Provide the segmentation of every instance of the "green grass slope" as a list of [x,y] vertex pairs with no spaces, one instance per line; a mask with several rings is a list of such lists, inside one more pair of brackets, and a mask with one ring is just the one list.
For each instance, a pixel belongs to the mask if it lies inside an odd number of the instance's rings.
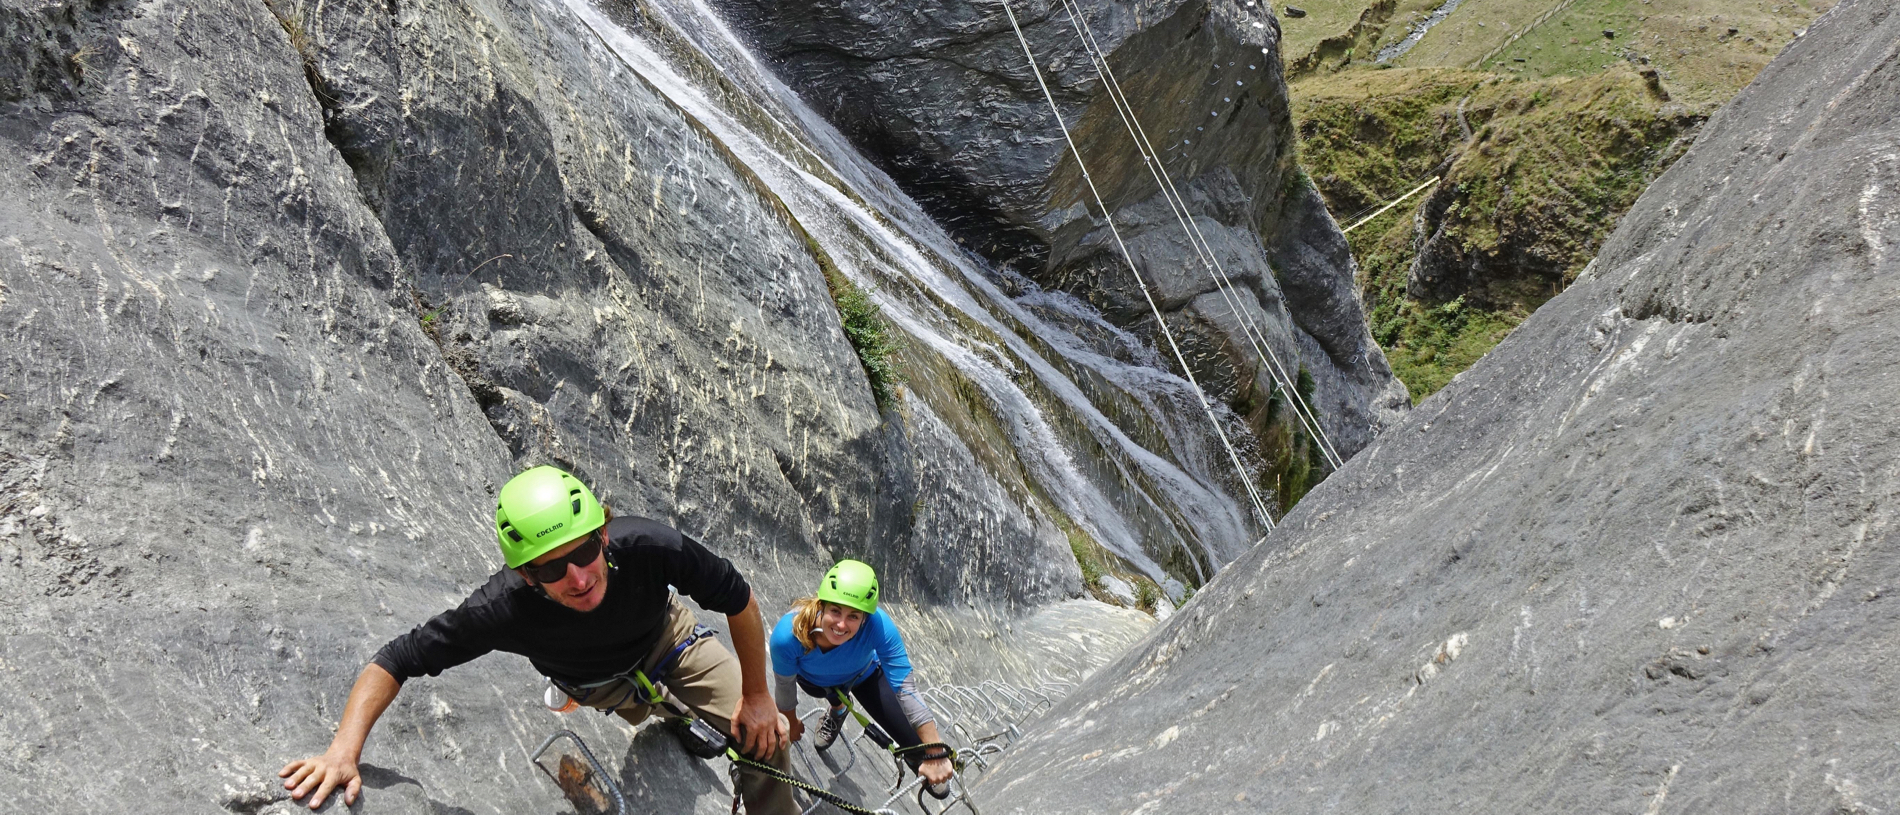
[[1331,0],[1300,5],[1307,17],[1282,20],[1304,165],[1343,226],[1437,175],[1439,184],[1349,232],[1374,333],[1416,399],[1424,399],[1482,356],[1532,311],[1574,279],[1637,196],[1686,147],[1699,122],[1742,87],[1833,0],[1655,0],[1461,0],[1406,51],[1382,63],[1376,60],[1444,4],[1439,0]]

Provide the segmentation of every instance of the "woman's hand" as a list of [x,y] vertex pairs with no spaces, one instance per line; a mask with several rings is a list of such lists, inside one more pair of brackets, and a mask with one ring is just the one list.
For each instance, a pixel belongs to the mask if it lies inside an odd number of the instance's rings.
[[784,710],[779,711],[785,716],[789,723],[788,738],[788,742],[796,742],[800,740],[805,729],[802,721],[797,715],[795,710],[790,711]]
[[941,784],[952,777],[952,767],[949,758],[939,758],[923,762],[919,765],[918,772],[930,784]]

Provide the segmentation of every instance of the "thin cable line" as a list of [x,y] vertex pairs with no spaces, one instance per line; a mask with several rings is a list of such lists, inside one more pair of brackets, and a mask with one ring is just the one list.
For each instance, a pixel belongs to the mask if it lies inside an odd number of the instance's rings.
[[1263,524],[1271,531],[1275,526],[1272,517],[1220,422],[1213,412],[1207,396],[1199,385],[1151,293],[1148,285],[1127,248],[1068,128],[1042,74],[1040,67],[1013,10],[1010,0],[999,0],[1023,49],[1032,71],[1066,143],[1075,159],[1082,176],[1116,244],[1136,279],[1139,287],[1173,353],[1202,408],[1226,450],[1240,480]]
[[1299,392],[1296,383],[1267,340],[1264,332],[1248,313],[1239,308],[1237,287],[1225,270],[1160,160],[1107,62],[1106,55],[1073,0],[1061,1],[1119,115],[1175,216],[1188,234],[1190,244],[1215,281],[1224,301],[1237,319],[1257,358],[1270,361],[1268,372],[1271,379],[1291,396],[1297,418],[1318,443],[1323,455],[1335,471],[1343,465],[1343,460],[1321,426],[1314,411]]
[[1181,222],[1198,257],[1214,278],[1224,300],[1239,322],[1257,358],[1271,361],[1267,372],[1281,388],[1292,395],[1296,415],[1305,429],[1319,442],[1323,454],[1335,470],[1344,463],[1319,424],[1316,414],[1299,393],[1293,378],[1265,338],[1264,332],[1249,314],[1240,309],[1228,290],[1236,288],[1193,218],[1184,198],[1167,173],[1118,82],[1106,64],[1106,56],[1078,8],[1071,0],[1063,0],[1065,8],[1084,43],[1084,47],[1116,106],[1117,112],[1149,167],[1177,219]]
[[1342,230],[1342,234],[1347,233],[1371,221],[1419,192],[1436,183],[1440,180],[1439,176],[1434,176],[1398,198],[1383,206],[1376,212],[1359,220]]

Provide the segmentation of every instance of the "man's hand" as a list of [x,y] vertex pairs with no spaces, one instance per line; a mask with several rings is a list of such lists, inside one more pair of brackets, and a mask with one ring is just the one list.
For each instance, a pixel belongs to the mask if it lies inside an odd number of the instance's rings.
[[805,729],[802,721],[797,715],[795,710],[790,711],[782,710],[779,712],[785,716],[789,724],[787,735],[787,743],[800,741]]
[[742,752],[755,758],[769,758],[779,752],[787,742],[789,727],[786,717],[780,714],[769,694],[757,693],[743,696],[732,718],[734,734],[739,740]]
[[757,758],[772,758],[787,744],[786,737],[790,727],[785,716],[778,711],[766,681],[767,660],[764,629],[756,598],[752,597],[740,613],[728,616],[729,630],[736,655],[740,661],[743,687],[741,700],[731,719],[734,736],[739,740],[742,752]]
[[301,800],[307,795],[315,793],[307,804],[312,810],[319,808],[333,791],[342,787],[342,799],[345,806],[355,805],[361,786],[361,779],[354,756],[342,754],[334,747],[323,755],[292,762],[279,771],[279,776],[285,779],[284,788],[290,790],[292,798]]
[[400,684],[387,670],[373,663],[363,669],[352,688],[332,742],[325,754],[289,763],[278,774],[285,779],[284,786],[295,800],[314,793],[308,804],[311,809],[319,808],[333,791],[342,788],[344,805],[354,805],[360,792],[361,782],[357,764],[370,729],[399,692]]

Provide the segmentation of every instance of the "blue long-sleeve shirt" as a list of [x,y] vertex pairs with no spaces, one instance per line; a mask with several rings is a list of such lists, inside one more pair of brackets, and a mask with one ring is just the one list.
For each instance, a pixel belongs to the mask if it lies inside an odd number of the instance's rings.
[[799,677],[821,687],[847,687],[860,681],[876,666],[882,665],[887,681],[897,690],[912,670],[905,646],[896,625],[883,610],[879,609],[865,619],[857,634],[849,641],[828,651],[816,648],[806,649],[796,638],[793,628],[794,613],[785,614],[775,626],[770,639],[770,650],[775,674]]

